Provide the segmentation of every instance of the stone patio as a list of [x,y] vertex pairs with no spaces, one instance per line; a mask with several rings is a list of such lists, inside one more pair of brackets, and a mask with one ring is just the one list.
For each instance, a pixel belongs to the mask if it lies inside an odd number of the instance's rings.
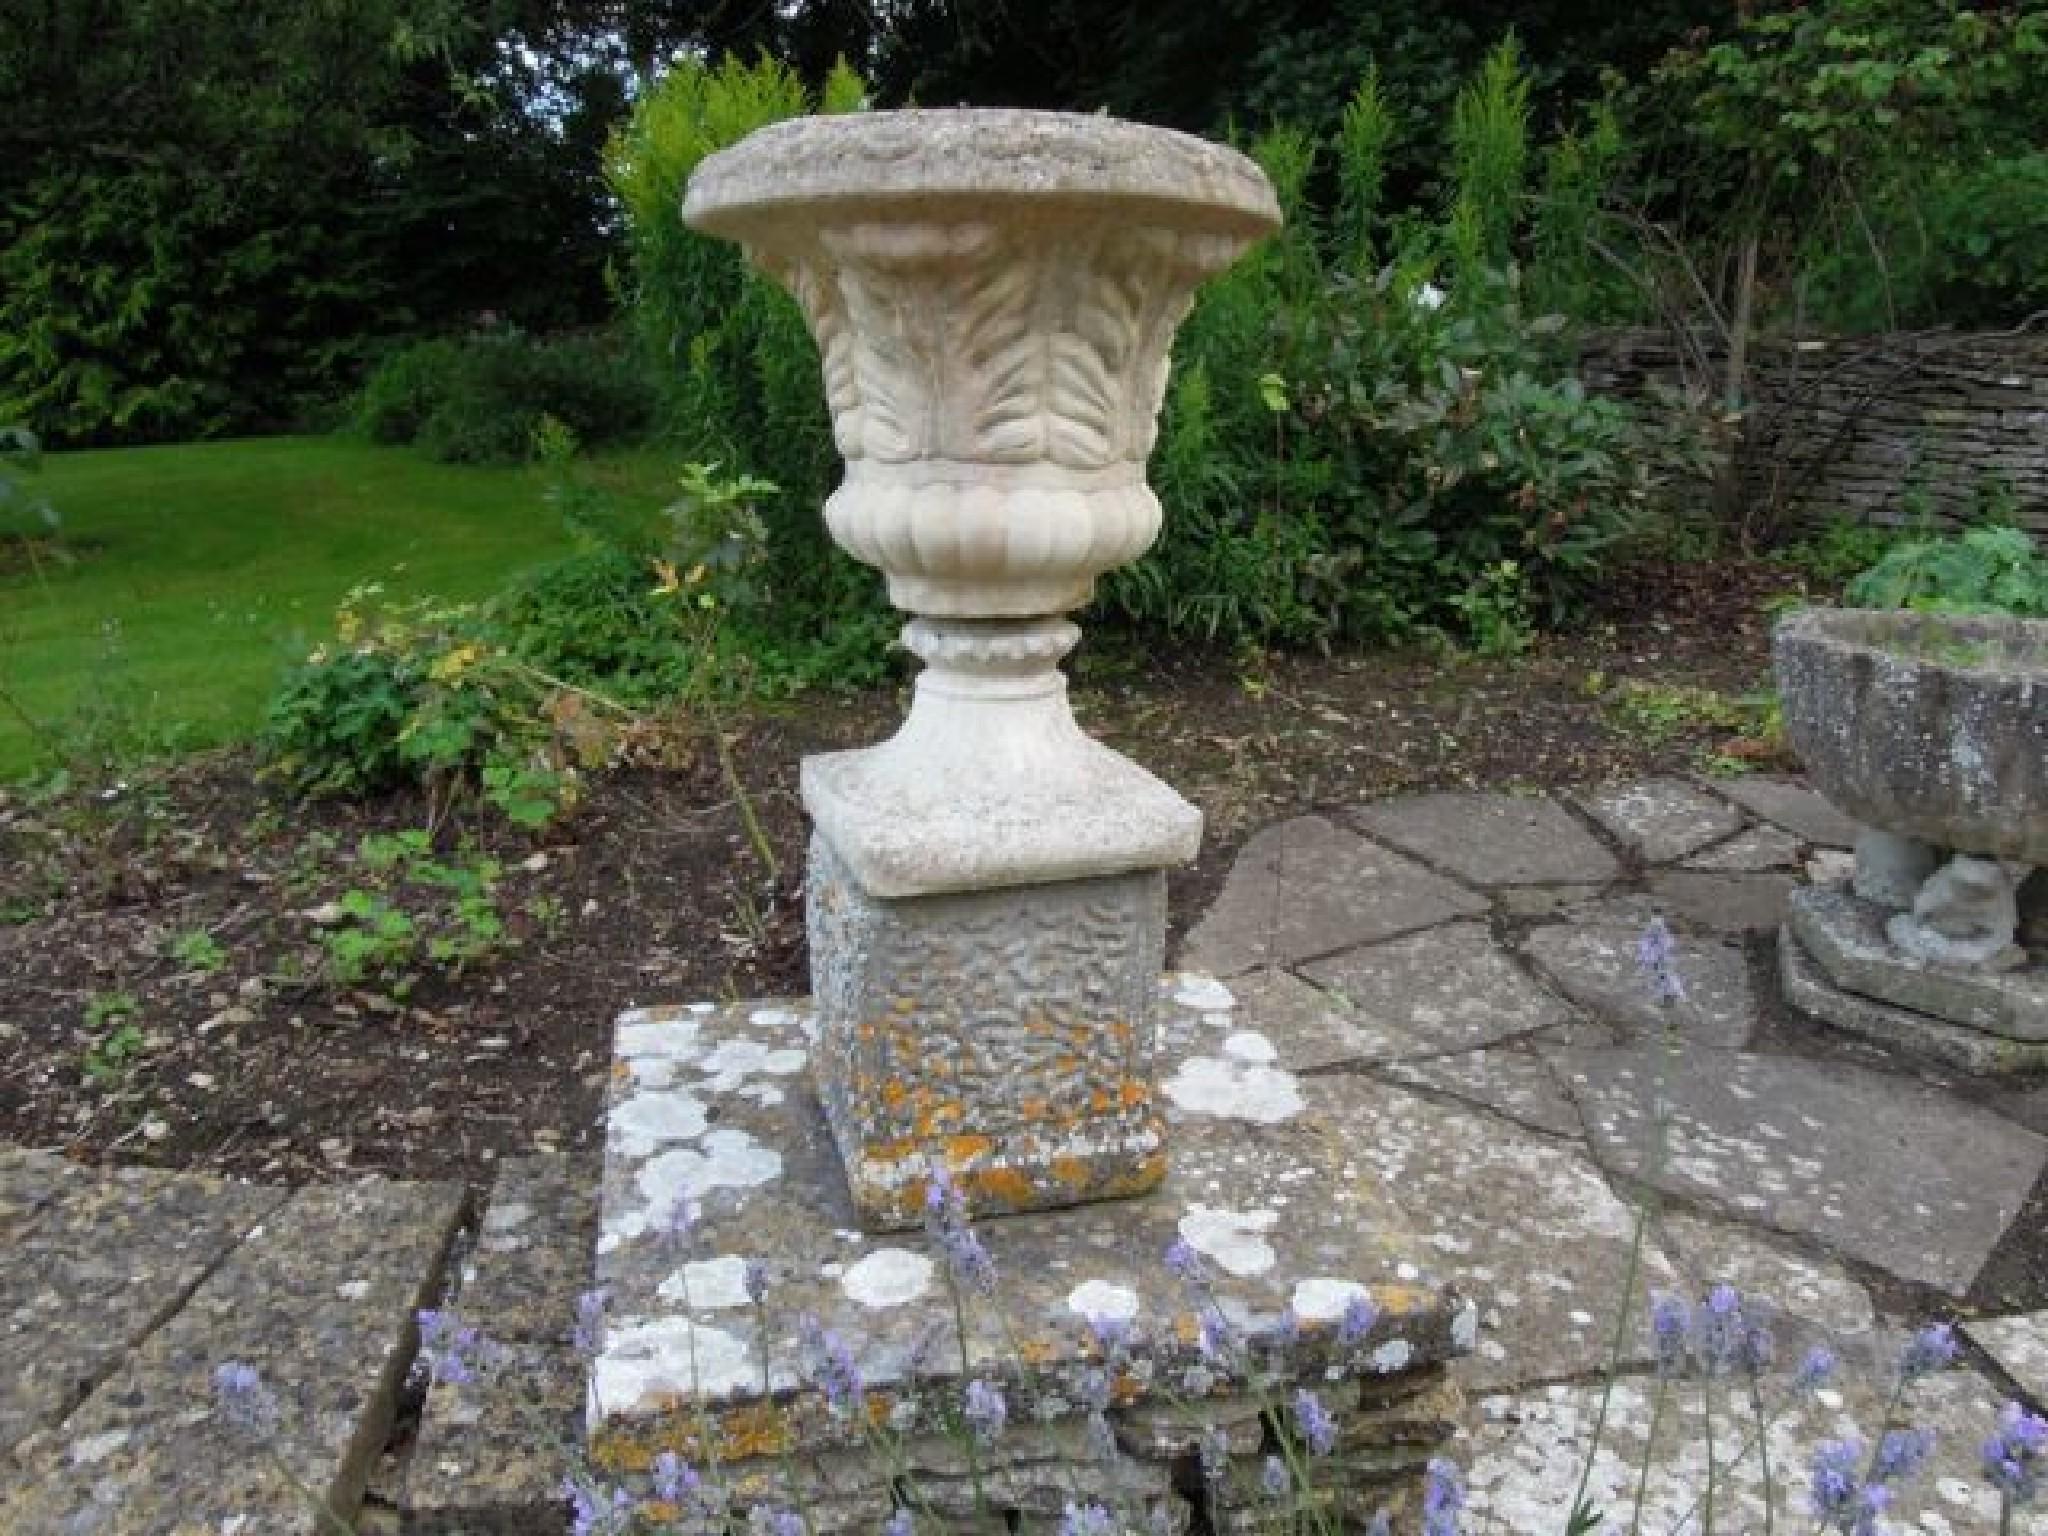
[[[1183,1055],[1214,1029],[1261,1034],[1313,1117],[1421,1241],[1390,1280],[1447,1281],[1477,1302],[1477,1348],[1453,1369],[1467,1393],[1456,1453],[1468,1465],[1475,1515],[1512,1532],[1556,1530],[1575,1486],[1643,1186],[1663,1195],[1640,1261],[1649,1284],[1693,1292],[1724,1278],[1781,1308],[1781,1361],[1823,1338],[1870,1371],[1781,1421],[1770,1447],[1796,1501],[1812,1444],[1876,1421],[1869,1373],[1884,1369],[1901,1329],[1935,1314],[1967,1317],[1965,1359],[1920,1388],[1922,1417],[1944,1431],[1935,1469],[1896,1510],[1895,1529],[1964,1533],[1997,1528],[1973,1461],[1998,1400],[2015,1390],[2048,1406],[2048,1276],[2031,1276],[2002,1307],[1982,1289],[2048,1165],[2048,1085],[2023,1078],[1989,1094],[1944,1071],[1790,1019],[1779,999],[1773,928],[1788,889],[1841,870],[1842,819],[1793,780],[1661,781],[1567,795],[1433,794],[1303,816],[1255,835],[1171,963],[1218,978],[1181,985],[1211,1006],[1173,1013]],[[0,1530],[18,1533],[316,1530],[272,1467],[241,1449],[205,1414],[207,1371],[228,1356],[263,1365],[301,1424],[287,1442],[294,1474],[372,1531],[560,1532],[559,1466],[537,1425],[574,1426],[582,1376],[564,1338],[576,1295],[591,1282],[598,1169],[543,1160],[507,1165],[481,1215],[466,1223],[459,1191],[375,1182],[287,1192],[146,1171],[90,1173],[41,1152],[0,1151],[0,1448],[12,1459]],[[518,1363],[482,1397],[437,1389],[379,1465],[413,1350],[412,1308],[450,1294]],[[1621,1529],[1649,1428],[1654,1381],[1638,1373],[1617,1391],[1593,1488]],[[1698,1403],[1691,1399],[1655,1435],[1646,1529],[1667,1530],[1699,1490]],[[1696,1006],[1671,1019],[1646,1003],[1631,973],[1634,935],[1654,910],[1669,916]],[[1725,1480],[1716,1530],[1761,1529],[1761,1486],[1750,1463]],[[1645,1158],[1644,1112],[1654,1096],[1673,1106],[1667,1155]],[[2048,1513],[2034,1508],[2013,1529],[2043,1536]]]

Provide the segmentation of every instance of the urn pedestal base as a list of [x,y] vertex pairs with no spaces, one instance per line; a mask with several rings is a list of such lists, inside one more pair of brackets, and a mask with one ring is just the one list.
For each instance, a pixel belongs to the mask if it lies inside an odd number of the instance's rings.
[[807,917],[817,1018],[814,1076],[860,1221],[870,1232],[918,1225],[930,1171],[940,1165],[957,1181],[975,1215],[999,1215],[1143,1193],[1159,1185],[1166,1167],[1164,1130],[1155,1094],[1156,985],[1165,947],[1165,879],[1159,869],[1001,889],[891,898],[867,890],[821,830],[810,846]]

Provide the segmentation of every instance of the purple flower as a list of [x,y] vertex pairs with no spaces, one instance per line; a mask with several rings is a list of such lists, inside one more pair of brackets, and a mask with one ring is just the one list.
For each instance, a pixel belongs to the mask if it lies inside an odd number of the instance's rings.
[[978,1294],[992,1295],[996,1289],[997,1271],[993,1260],[971,1226],[965,1196],[945,1168],[935,1166],[929,1174],[925,1196],[925,1227],[934,1244],[940,1249],[955,1280]]
[[1736,1289],[1724,1283],[1712,1287],[1694,1319],[1694,1351],[1709,1373],[1716,1374],[1729,1370],[1738,1362],[1744,1330],[1742,1297]]
[[1198,1326],[1198,1347],[1204,1359],[1227,1370],[1238,1357],[1242,1342],[1234,1326],[1220,1310],[1212,1306],[1206,1306],[1200,1311]]
[[1114,1360],[1123,1358],[1128,1352],[1132,1337],[1132,1325],[1128,1320],[1104,1314],[1092,1313],[1086,1317],[1086,1324],[1097,1347],[1106,1358]]
[[699,1475],[693,1467],[672,1451],[664,1451],[656,1458],[652,1468],[652,1483],[657,1498],[667,1503],[680,1505],[694,1501],[702,1485]]
[[1378,1320],[1379,1310],[1372,1300],[1362,1295],[1354,1295],[1346,1304],[1338,1327],[1338,1343],[1345,1348],[1354,1347],[1365,1340]]
[[1304,1387],[1294,1397],[1294,1416],[1297,1429],[1313,1456],[1327,1456],[1334,1448],[1338,1434],[1337,1425],[1314,1392]]
[[449,1309],[422,1309],[416,1314],[420,1333],[419,1362],[432,1380],[459,1387],[471,1385],[503,1361],[504,1351]]
[[594,1358],[599,1352],[603,1338],[605,1315],[609,1300],[609,1289],[601,1287],[584,1291],[576,1300],[573,1342],[576,1353],[587,1359]]
[[571,1477],[562,1484],[562,1493],[571,1505],[571,1536],[623,1536],[632,1529],[636,1512],[636,1502],[628,1490],[618,1486],[608,1490]]
[[1654,916],[1645,928],[1638,942],[1635,959],[1638,972],[1648,984],[1657,1003],[1668,1005],[1683,1001],[1686,995],[1684,984],[1676,966],[1676,944],[1670,929],[1661,916]]
[[884,1536],[914,1536],[915,1524],[912,1512],[906,1507],[899,1506],[884,1523],[883,1530]]
[[1111,1514],[1101,1505],[1094,1503],[1079,1504],[1068,1500],[1059,1527],[1059,1536],[1115,1536],[1116,1526]]
[[1908,1343],[1901,1358],[1899,1369],[1902,1379],[1909,1381],[1947,1368],[1957,1357],[1959,1349],[1952,1324],[1943,1322],[1928,1325],[1917,1332]]
[[757,1307],[764,1304],[768,1289],[768,1274],[765,1266],[758,1259],[747,1259],[743,1269],[743,1287],[750,1302]]
[[278,1400],[253,1366],[239,1361],[227,1361],[217,1366],[212,1373],[212,1389],[221,1416],[237,1430],[260,1437],[269,1435],[277,1428],[282,1416]]
[[1833,1377],[1838,1365],[1837,1357],[1825,1346],[1816,1345],[1809,1349],[1803,1358],[1793,1378],[1795,1388],[1803,1392],[1816,1391]]
[[1889,1429],[1881,1438],[1873,1464],[1872,1478],[1878,1482],[1891,1482],[1904,1479],[1916,1472],[1932,1453],[1936,1437],[1930,1428]]
[[1276,1455],[1268,1455],[1264,1460],[1261,1472],[1261,1485],[1264,1492],[1270,1497],[1278,1499],[1286,1496],[1291,1487],[1291,1476],[1282,1458]]
[[698,1207],[687,1194],[679,1196],[659,1224],[659,1234],[673,1246],[679,1249],[688,1248],[698,1222]]
[[1658,1374],[1668,1379],[1683,1374],[1692,1328],[1690,1310],[1680,1297],[1666,1293],[1653,1298],[1650,1314],[1654,1359]]
[[1863,1456],[1863,1446],[1860,1440],[1851,1437],[1840,1440],[1824,1442],[1815,1449],[1810,1470],[1810,1508],[1823,1527],[1831,1524],[1844,1529],[1856,1516],[1862,1490],[1860,1472]]
[[1164,1259],[1167,1269],[1176,1277],[1186,1283],[1197,1284],[1207,1282],[1206,1270],[1200,1255],[1186,1239],[1177,1237],[1166,1249]]
[[748,1513],[748,1529],[752,1536],[804,1536],[805,1530],[803,1519],[794,1512],[781,1506],[756,1505]]
[[1465,1504],[1465,1493],[1461,1474],[1456,1464],[1443,1457],[1430,1459],[1426,1469],[1423,1511],[1423,1536],[1457,1536],[1460,1514]]
[[2010,1505],[2030,1504],[2040,1488],[2041,1463],[2048,1458],[2048,1420],[2025,1409],[2017,1400],[2007,1401],[2000,1410],[1996,1432],[1981,1446],[1984,1475]]
[[1882,1515],[1891,1502],[1891,1489],[1880,1482],[1873,1482],[1864,1487],[1846,1527],[1850,1536],[1878,1536],[1882,1528]]
[[799,1322],[799,1346],[810,1379],[821,1391],[833,1416],[842,1419],[850,1418],[858,1409],[863,1399],[864,1381],[852,1351],[838,1335],[823,1328],[815,1317],[806,1315]]
[[1001,1389],[993,1383],[982,1379],[977,1379],[969,1383],[964,1396],[962,1415],[979,1444],[988,1445],[1000,1436],[1007,1421],[1007,1405]]
[[1107,1373],[1099,1368],[1089,1367],[1079,1374],[1076,1384],[1076,1394],[1080,1402],[1092,1413],[1102,1413],[1109,1407],[1112,1396],[1112,1383]]

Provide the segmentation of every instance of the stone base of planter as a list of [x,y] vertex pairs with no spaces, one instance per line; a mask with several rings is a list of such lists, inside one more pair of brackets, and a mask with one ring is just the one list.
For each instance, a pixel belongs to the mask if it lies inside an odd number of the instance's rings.
[[2005,969],[1948,965],[1923,960],[1903,951],[1887,937],[1888,910],[1839,884],[1798,889],[1788,900],[1789,929],[1832,984],[1842,990],[1958,1026],[2026,1044],[2048,1044],[2048,967],[2037,964]]
[[1840,987],[1804,945],[1790,922],[1779,931],[1780,975],[1785,997],[1793,1007],[1825,1023],[1876,1042],[1918,1054],[1973,1073],[1992,1075],[2016,1074],[2048,1069],[2048,1043],[2028,1043],[1903,1007]]
[[814,1075],[860,1222],[874,1231],[918,1224],[929,1170],[939,1164],[953,1175],[977,1215],[1005,1214],[1144,1192],[1159,1185],[1166,1155],[1153,1071],[1157,980],[1164,949],[1166,886],[1161,870],[978,892],[888,899],[869,893],[821,832],[813,838],[808,875],[808,927],[818,1019]]
[[[1139,1529],[1183,1530],[1198,1513],[1219,1531],[1282,1529],[1291,1505],[1264,1492],[1261,1473],[1277,1439],[1265,1410],[1288,1414],[1297,1387],[1311,1387],[1336,1422],[1339,1450],[1310,1469],[1309,1496],[1362,1524],[1381,1505],[1411,1516],[1425,1461],[1452,1432],[1459,1401],[1444,1366],[1476,1343],[1475,1307],[1430,1278],[1429,1257],[1372,1163],[1345,1150],[1366,1102],[1346,1107],[1344,1077],[1305,1086],[1279,1066],[1257,1019],[1212,980],[1154,976],[1171,1161],[1162,1187],[1138,1198],[1007,1217],[977,1226],[998,1274],[993,1294],[966,1293],[963,1331],[944,1255],[924,1234],[865,1235],[809,1067],[817,1023],[808,1004],[702,1005],[628,1013],[618,1026],[596,1277],[610,1296],[607,1328],[591,1369],[590,1450],[602,1467],[643,1492],[664,1449],[703,1465],[715,1454],[734,1499],[789,1504],[793,1485],[818,1533],[876,1530],[899,1500],[959,1530],[1052,1530],[1069,1501],[1103,1503]],[[857,1412],[835,1414],[813,1386],[798,1321],[809,1316],[847,1343],[865,1386]],[[1248,1343],[1235,1370],[1203,1356],[1195,1295],[1162,1261],[1177,1238],[1199,1255],[1212,1303]],[[953,1429],[970,1378],[1001,1385],[1009,1427],[971,1457]],[[1204,1480],[1196,1445],[1204,1424],[1223,1433],[1230,1462],[1220,1482]],[[1127,1344],[1110,1357],[1089,1329],[1091,1315],[1128,1325]],[[670,1221],[681,1199],[698,1212],[687,1234]],[[748,1266],[760,1266],[762,1303],[749,1300]],[[1088,1406],[1106,1388],[1109,1401],[1098,1422]]]

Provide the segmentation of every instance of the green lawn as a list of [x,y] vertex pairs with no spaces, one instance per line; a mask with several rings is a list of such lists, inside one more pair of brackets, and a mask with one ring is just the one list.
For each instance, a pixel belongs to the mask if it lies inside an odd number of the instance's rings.
[[[491,592],[509,573],[565,551],[568,541],[531,471],[443,466],[410,453],[334,438],[279,438],[53,455],[39,479],[81,556],[72,566],[0,564],[0,687],[28,714],[56,731],[97,702],[137,714],[152,733],[169,733],[179,745],[207,745],[250,733],[281,667],[330,634],[333,605],[355,584],[379,580],[391,593],[473,598]],[[0,778],[18,776],[38,763],[35,737],[0,699]]]

